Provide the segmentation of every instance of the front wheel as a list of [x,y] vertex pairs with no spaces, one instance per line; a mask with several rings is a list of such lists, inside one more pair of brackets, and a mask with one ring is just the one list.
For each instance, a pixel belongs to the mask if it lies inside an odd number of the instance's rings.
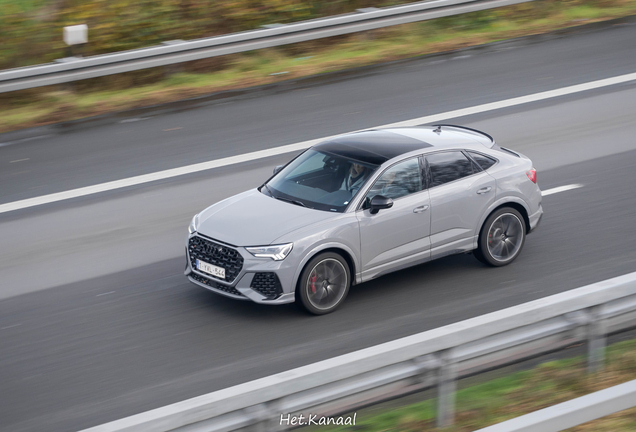
[[297,294],[301,304],[308,312],[317,315],[327,314],[335,310],[345,299],[350,287],[351,281],[349,266],[341,255],[331,252],[327,252],[318,255],[311,259],[304,269],[298,282]]
[[524,220],[521,214],[515,209],[509,207],[505,207],[496,211],[487,218],[481,230],[475,255],[478,259],[486,264],[493,266],[503,266],[512,262],[520,253],[525,242],[526,229]]

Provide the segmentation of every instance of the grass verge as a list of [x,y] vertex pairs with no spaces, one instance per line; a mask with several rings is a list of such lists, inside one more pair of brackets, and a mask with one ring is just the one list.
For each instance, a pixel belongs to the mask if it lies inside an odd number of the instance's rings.
[[[435,400],[425,401],[367,417],[358,416],[356,426],[334,427],[321,426],[319,431],[344,432],[386,432],[390,431],[411,432],[435,431],[444,432],[465,432],[472,431],[635,379],[636,379],[636,340],[630,340],[613,344],[608,348],[606,368],[598,373],[590,374],[586,373],[586,362],[584,356],[544,363],[530,370],[519,372],[460,390],[456,393],[456,424],[450,428],[439,429],[435,427]],[[636,408],[627,410],[569,429],[578,432],[630,432],[636,430]]]
[[533,2],[486,11],[391,27],[345,37],[334,38],[210,59],[197,63],[197,68],[203,72],[184,72],[193,69],[186,64],[176,68],[160,68],[82,81],[65,85],[53,86],[0,94],[0,132],[78,119],[112,112],[161,104],[215,93],[220,91],[244,88],[384,62],[458,49],[511,38],[543,33],[559,29],[636,14],[636,0],[573,0],[567,1],[540,0]]

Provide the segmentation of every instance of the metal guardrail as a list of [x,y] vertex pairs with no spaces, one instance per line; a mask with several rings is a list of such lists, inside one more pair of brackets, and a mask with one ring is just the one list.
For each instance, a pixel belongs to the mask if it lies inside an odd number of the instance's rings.
[[363,10],[363,12],[307,21],[209,38],[187,41],[169,41],[160,46],[81,58],[72,57],[53,63],[0,71],[0,93],[63,83],[184,62],[218,56],[358,32],[493,8],[525,2],[534,0],[435,0],[388,8]]
[[481,429],[475,432],[557,432],[636,406],[636,380],[621,384],[556,405],[494,425]]
[[636,327],[636,272],[576,289],[379,345],[184,401],[89,429],[83,432],[134,432],[188,431],[226,432],[244,429],[268,431],[285,430],[289,425],[281,423],[282,416],[312,413],[326,416],[351,412],[357,408],[422,389],[438,387],[438,426],[452,425],[454,414],[454,397],[457,379],[569,346],[580,341],[587,341],[589,370],[602,367],[607,334]]

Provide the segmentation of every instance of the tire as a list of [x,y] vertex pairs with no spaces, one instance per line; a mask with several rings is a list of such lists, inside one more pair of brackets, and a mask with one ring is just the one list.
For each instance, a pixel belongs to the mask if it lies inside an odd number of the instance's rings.
[[308,262],[300,276],[297,287],[297,298],[304,309],[308,312],[315,315],[323,315],[334,311],[343,302],[347,295],[351,284],[351,276],[349,266],[342,256],[333,252],[326,252],[317,255]]
[[516,209],[509,207],[503,207],[492,213],[486,220],[481,229],[478,242],[478,247],[475,251],[475,257],[482,262],[488,265],[496,267],[503,266],[509,264],[518,257],[525,243],[526,231],[526,225],[523,216]]

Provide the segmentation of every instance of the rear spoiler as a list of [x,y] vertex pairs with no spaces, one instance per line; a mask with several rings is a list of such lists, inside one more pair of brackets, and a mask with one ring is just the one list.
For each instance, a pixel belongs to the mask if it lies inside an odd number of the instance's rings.
[[[481,139],[480,142],[487,147],[491,148],[495,145],[495,141],[493,137],[486,133],[475,129],[463,126],[448,124],[436,124],[432,126],[435,127],[440,128],[444,127],[457,129],[467,131],[475,135],[479,135]],[[486,138],[489,142],[489,143],[484,142],[482,138]]]

